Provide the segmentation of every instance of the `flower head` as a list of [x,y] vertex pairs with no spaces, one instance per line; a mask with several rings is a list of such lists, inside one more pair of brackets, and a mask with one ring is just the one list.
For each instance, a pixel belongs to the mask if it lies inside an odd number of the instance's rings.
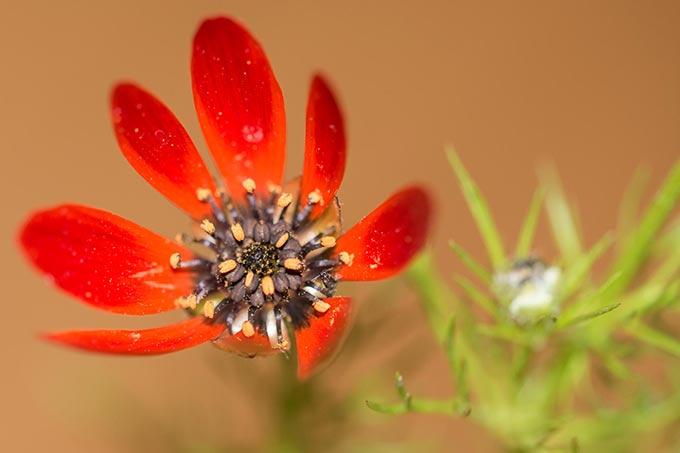
[[518,259],[513,262],[508,270],[494,274],[493,283],[495,292],[507,310],[509,317],[519,325],[532,325],[539,321],[556,316],[558,312],[556,293],[561,273],[559,268],[555,266],[547,266],[543,261],[533,258]]
[[105,353],[148,354],[171,352],[210,341],[219,348],[250,356],[288,351],[294,333],[298,354],[298,375],[306,377],[337,350],[351,320],[352,300],[335,295],[338,280],[377,280],[397,273],[424,244],[431,206],[424,190],[415,186],[396,193],[342,236],[340,206],[336,196],[344,172],[346,149],[343,120],[332,91],[321,76],[313,77],[307,109],[304,169],[302,177],[281,185],[285,155],[285,114],[281,91],[260,44],[241,26],[227,17],[205,20],[195,36],[191,64],[194,99],[201,127],[224,184],[214,181],[185,129],[162,102],[130,82],[118,85],[112,95],[112,121],[121,150],[133,167],[154,187],[194,219],[195,231],[171,241],[111,213],[78,205],[64,205],[34,213],[23,228],[19,239],[29,259],[61,288],[100,309],[123,314],[144,315],[182,308],[192,317],[177,324],[145,330],[98,330],[51,333],[46,338],[72,346]]

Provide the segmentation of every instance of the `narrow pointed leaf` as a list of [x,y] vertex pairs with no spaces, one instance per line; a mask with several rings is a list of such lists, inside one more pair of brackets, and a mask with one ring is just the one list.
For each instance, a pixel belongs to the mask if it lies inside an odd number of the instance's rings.
[[545,196],[546,200],[545,205],[553,236],[561,254],[567,265],[572,262],[583,252],[582,241],[571,209],[568,204],[556,171],[553,167],[549,167],[542,172],[542,182],[545,189]]
[[525,257],[529,255],[539,217],[540,211],[544,197],[544,192],[542,188],[538,188],[535,192],[532,198],[529,210],[527,214],[518,240],[515,255],[519,258]]
[[487,203],[477,186],[463,165],[454,149],[451,148],[447,150],[447,157],[458,179],[462,191],[468,206],[474,218],[481,235],[494,269],[501,269],[505,266],[506,258],[501,238],[493,219]]
[[489,285],[491,284],[492,280],[490,273],[479,263],[461,246],[453,241],[450,241],[449,243],[451,247],[468,269],[484,282]]

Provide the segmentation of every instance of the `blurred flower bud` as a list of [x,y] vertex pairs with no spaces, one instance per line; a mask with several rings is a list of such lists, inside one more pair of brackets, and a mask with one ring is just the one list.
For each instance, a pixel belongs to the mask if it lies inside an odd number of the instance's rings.
[[519,325],[531,325],[543,320],[553,318],[558,314],[559,308],[556,304],[555,291],[561,275],[560,269],[555,266],[548,267],[541,260],[534,258],[526,258],[514,261],[509,270],[495,273],[493,280],[493,288],[494,292],[510,318]]

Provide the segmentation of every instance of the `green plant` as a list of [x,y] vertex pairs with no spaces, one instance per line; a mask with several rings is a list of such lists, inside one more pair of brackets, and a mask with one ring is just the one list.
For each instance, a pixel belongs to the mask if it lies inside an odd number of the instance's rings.
[[[474,277],[452,276],[461,293],[454,293],[434,265],[432,252],[425,253],[411,266],[408,276],[419,292],[432,332],[447,355],[455,397],[445,400],[431,400],[414,397],[405,388],[403,375],[396,373],[396,385],[399,401],[391,405],[368,401],[369,408],[386,414],[433,413],[467,417],[492,432],[509,451],[599,451],[656,450],[662,448],[680,448],[680,339],[677,333],[680,290],[680,217],[670,222],[680,197],[680,161],[676,162],[644,213],[638,213],[644,186],[637,177],[621,204],[620,226],[587,249],[554,170],[544,172],[541,185],[535,194],[513,253],[507,252],[483,195],[453,150],[448,150],[449,159],[486,248],[490,266],[484,266],[457,243],[450,243],[453,251]],[[548,264],[529,254],[541,207],[545,208],[559,256]],[[614,256],[604,273],[594,272],[594,265],[604,262],[603,255],[611,248]]]

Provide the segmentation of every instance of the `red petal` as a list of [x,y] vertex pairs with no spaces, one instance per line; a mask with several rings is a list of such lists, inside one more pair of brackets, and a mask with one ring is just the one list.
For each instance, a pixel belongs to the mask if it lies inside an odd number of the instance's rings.
[[240,331],[234,335],[228,335],[226,331],[224,335],[213,340],[213,344],[220,349],[248,357],[272,355],[283,351],[280,349],[272,348],[269,338],[266,335],[256,334],[248,338]]
[[203,218],[211,213],[210,206],[197,200],[196,189],[201,188],[215,190],[214,182],[186,131],[168,108],[150,94],[131,84],[121,84],[116,87],[112,95],[112,118],[115,132],[122,152],[134,168],[155,188],[178,206],[195,218]]
[[215,338],[224,329],[224,325],[206,322],[204,317],[196,317],[176,324],[156,328],[141,330],[104,330],[72,331],[46,334],[46,339],[78,348],[97,352],[117,354],[159,354],[171,352],[195,346]]
[[310,326],[296,331],[296,342],[298,361],[298,378],[306,379],[330,359],[342,343],[350,323],[352,310],[351,299],[347,297],[331,297],[323,300],[331,306],[325,313],[310,317]]
[[337,270],[337,276],[344,280],[375,280],[389,277],[402,269],[424,244],[429,224],[431,205],[428,194],[420,187],[410,187],[395,194],[344,234],[338,241],[335,249],[336,253],[344,251],[354,258],[351,265],[341,265]]
[[269,183],[281,185],[285,156],[285,114],[282,93],[260,44],[242,26],[227,18],[215,18],[203,22],[195,37],[192,60],[192,75],[194,98],[199,120],[206,139],[231,195],[238,201],[244,197],[244,190],[241,185],[246,178],[253,178],[260,193],[264,193]]
[[76,205],[64,205],[56,208],[35,213],[24,226],[19,238],[28,258],[60,287],[95,307],[114,312],[139,315],[162,312],[174,308],[174,300],[181,296],[189,294],[193,288],[192,273],[184,271],[173,271],[169,264],[169,256],[178,251],[184,259],[192,259],[194,255],[190,251],[131,222],[107,212]]
[[307,121],[304,169],[300,194],[304,203],[308,194],[316,190],[320,192],[323,202],[314,207],[312,214],[315,218],[330,204],[341,183],[344,174],[346,157],[346,143],[342,116],[331,89],[321,76],[317,75],[312,81],[307,109]]

